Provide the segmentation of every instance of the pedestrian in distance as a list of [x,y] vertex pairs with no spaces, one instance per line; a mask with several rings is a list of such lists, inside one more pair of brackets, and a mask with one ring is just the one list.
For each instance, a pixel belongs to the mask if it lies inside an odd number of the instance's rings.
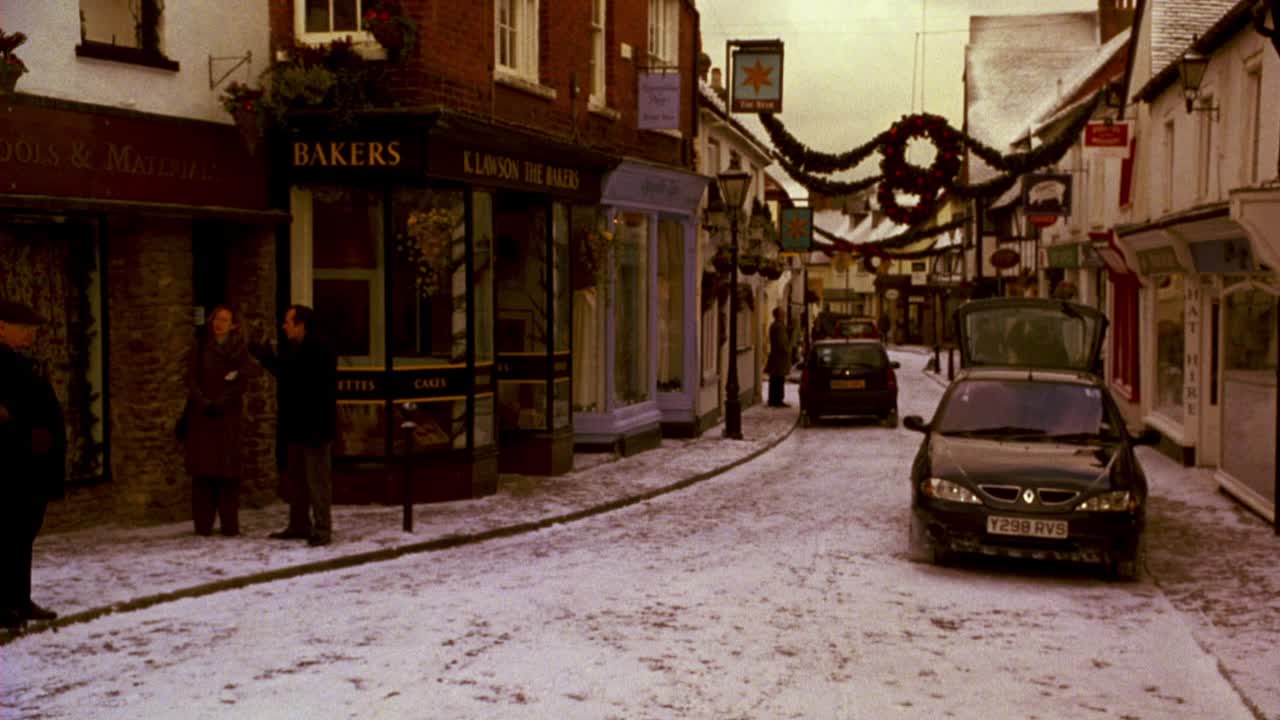
[[241,440],[243,396],[247,380],[248,353],[233,311],[227,306],[219,305],[213,309],[202,336],[198,337],[189,372],[184,438],[186,469],[192,480],[192,515],[195,533],[204,536],[211,535],[216,513],[223,536],[234,536],[240,533],[238,516],[241,466]]
[[769,352],[766,363],[765,371],[769,378],[767,406],[774,407],[789,407],[784,398],[786,376],[790,369],[791,345],[789,332],[783,320],[783,308],[774,308],[772,321],[769,328]]
[[279,402],[278,432],[286,447],[286,465],[280,492],[289,505],[289,519],[286,528],[269,536],[274,539],[306,539],[311,546],[328,545],[332,538],[331,504],[332,500],[331,450],[336,434],[337,361],[334,352],[322,341],[315,325],[313,310],[308,306],[294,304],[286,310],[281,327],[286,337],[278,352],[265,343],[255,342],[249,346],[249,353],[277,379]]
[[30,307],[21,303],[0,299],[0,457],[4,470],[4,481],[0,488],[0,623],[7,630],[18,630],[29,620],[54,620],[58,613],[35,604],[31,598],[31,578],[34,542],[43,524],[48,502],[63,497],[66,472],[67,443],[62,408],[52,386],[29,353],[43,319]]

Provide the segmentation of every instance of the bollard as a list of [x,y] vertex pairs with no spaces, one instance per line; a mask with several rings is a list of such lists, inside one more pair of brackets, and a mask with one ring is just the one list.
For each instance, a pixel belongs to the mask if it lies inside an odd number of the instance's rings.
[[[412,483],[412,462],[414,439],[414,434],[417,424],[411,420],[407,419],[400,425],[404,432],[404,451],[402,489],[402,500],[403,504],[402,517],[402,527],[404,532],[413,532]],[[405,403],[404,408],[406,416],[417,407],[412,403]]]
[[948,347],[948,381],[954,380],[954,347]]
[[933,370],[940,373],[940,344],[935,343],[933,347]]

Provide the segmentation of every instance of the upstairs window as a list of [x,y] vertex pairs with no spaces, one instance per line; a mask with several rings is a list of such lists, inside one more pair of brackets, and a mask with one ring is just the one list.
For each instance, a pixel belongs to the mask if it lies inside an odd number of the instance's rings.
[[347,38],[360,41],[371,40],[361,26],[363,6],[371,0],[295,0],[295,35],[299,40],[308,44],[321,44]]
[[648,53],[649,65],[659,67],[678,67],[679,49],[679,0],[649,0]]
[[606,0],[592,0],[592,15],[590,28],[591,46],[589,101],[592,106],[602,107],[606,105]]
[[[1199,148],[1197,183],[1197,199],[1207,200],[1212,189],[1211,176],[1213,160],[1213,129],[1214,117],[1212,113],[1203,112],[1199,114],[1198,140]],[[1212,107],[1213,99],[1212,95],[1204,95],[1200,101],[1205,107]]]
[[174,70],[178,70],[178,64],[165,58],[162,45],[164,5],[163,0],[80,0],[79,7],[81,44],[75,49],[78,56],[134,63]]
[[495,0],[495,66],[501,72],[532,83],[539,83],[538,57],[539,41],[538,0]]
[[1173,210],[1175,174],[1175,124],[1173,119],[1168,119],[1163,125],[1162,148],[1163,155],[1162,178],[1162,187],[1161,208],[1165,213]]
[[1263,100],[1262,87],[1263,89],[1261,60],[1246,69],[1244,93],[1246,103],[1245,126],[1243,135],[1245,144],[1243,162],[1243,180],[1246,185],[1256,185],[1261,179],[1260,149],[1261,143],[1261,111]]

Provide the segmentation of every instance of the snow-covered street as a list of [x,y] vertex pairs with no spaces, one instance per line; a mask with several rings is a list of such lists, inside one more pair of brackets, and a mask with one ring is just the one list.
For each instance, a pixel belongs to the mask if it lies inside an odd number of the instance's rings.
[[[919,434],[848,422],[798,429],[774,449],[728,472],[636,505],[523,534],[163,603],[20,638],[4,647],[2,715],[15,718],[374,718],[884,718],[1251,718],[1280,716],[1264,693],[1246,702],[1220,666],[1249,661],[1248,646],[1204,625],[1214,620],[1186,613],[1192,578],[1166,555],[1153,553],[1152,567],[1170,578],[1167,588],[1148,575],[1136,583],[1109,583],[1091,568],[973,560],[943,569],[906,560],[907,474]],[[920,373],[923,355],[894,353],[903,363],[901,413],[930,415],[941,386]],[[1153,499],[1153,528],[1170,533],[1193,519],[1185,497]],[[163,568],[161,559],[138,557],[139,572]],[[1244,531],[1270,533],[1260,521]],[[1213,596],[1198,597],[1212,614]]]

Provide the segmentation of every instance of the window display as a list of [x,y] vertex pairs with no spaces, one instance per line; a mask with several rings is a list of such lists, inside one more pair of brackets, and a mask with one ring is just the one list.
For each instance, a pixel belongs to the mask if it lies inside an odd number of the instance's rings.
[[683,372],[685,312],[684,253],[683,227],[677,221],[661,219],[658,226],[658,368],[657,387],[660,392],[680,392],[684,389]]
[[1156,395],[1153,409],[1175,421],[1181,422],[1183,418],[1183,398],[1185,343],[1185,319],[1184,276],[1180,274],[1172,274],[1156,279]]
[[649,216],[639,213],[622,213],[614,225],[618,235],[616,245],[616,272],[615,291],[612,295],[616,336],[616,349],[614,361],[614,403],[617,408],[649,400],[650,367],[649,352]]

